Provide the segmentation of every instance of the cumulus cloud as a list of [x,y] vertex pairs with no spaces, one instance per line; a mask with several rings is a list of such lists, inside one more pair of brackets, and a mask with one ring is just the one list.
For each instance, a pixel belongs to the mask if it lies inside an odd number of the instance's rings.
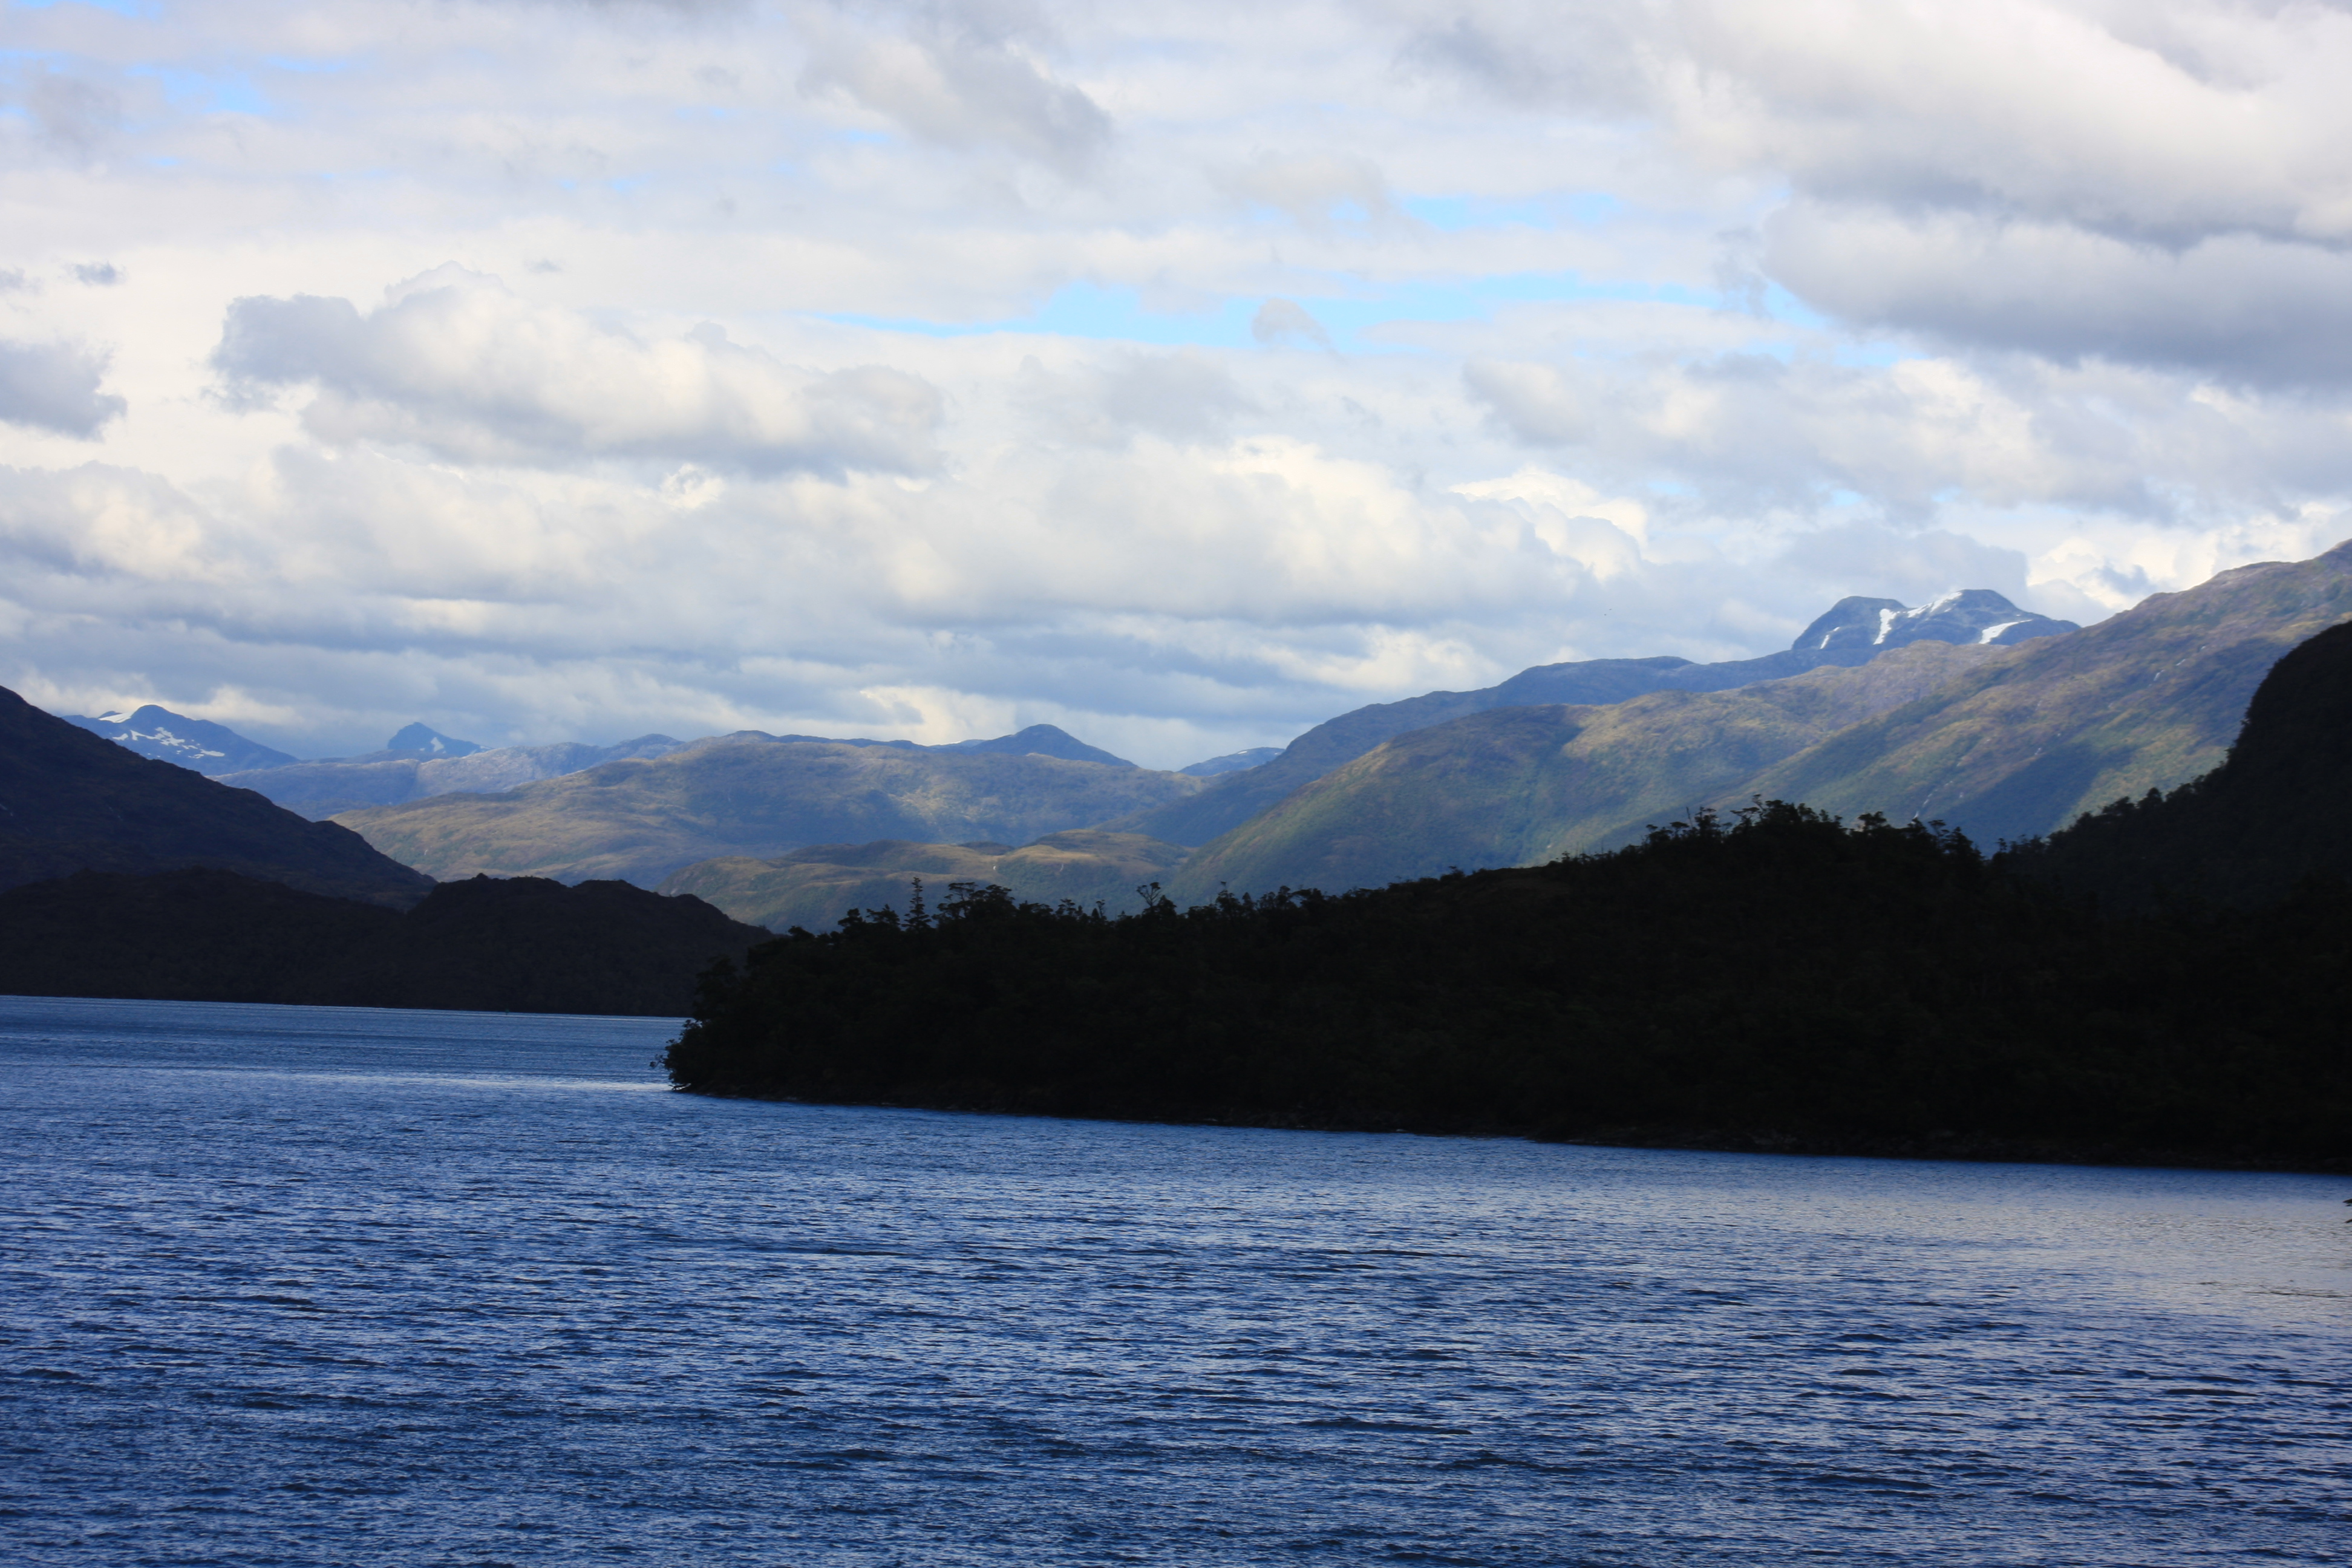
[[110,356],[77,344],[20,342],[0,340],[0,420],[87,439],[96,438],[103,426],[124,414],[127,404],[121,396],[100,392]]
[[[1473,361],[1465,369],[1465,387],[1499,426],[1528,446],[1584,452],[1612,468],[1672,468],[1723,509],[1829,506],[1839,494],[1866,499],[1890,514],[1920,520],[1954,498],[1999,508],[2055,503],[2186,521],[2204,507],[2276,504],[2296,436],[2292,422],[2243,424],[2216,403],[2179,399],[2179,386],[2156,374],[2094,371],[2071,374],[2029,363],[1976,366],[1948,359],[1910,359],[1885,368],[1734,353],[1664,363]],[[2352,460],[2338,461],[2300,476],[2325,488],[2352,482]]]
[[1782,283],[1846,320],[1925,333],[1951,343],[1994,346],[2070,359],[2090,356],[2180,366],[2221,377],[2278,384],[2352,384],[2352,252],[2242,234],[2216,236],[2179,250],[2130,242],[2080,227],[1948,216],[1925,217],[1800,204],[1776,214],[1767,226],[1767,265]]
[[[1473,0],[1417,17],[1404,54],[1413,64],[1570,115],[1654,115],[1700,167],[1786,181],[1795,200],[1767,225],[1766,271],[1805,300],[1855,323],[1929,330],[1958,342],[2148,363],[2195,364],[2245,378],[2352,383],[2352,361],[2322,340],[2339,337],[2346,247],[2352,245],[2352,100],[2339,88],[2352,64],[2352,14],[2333,5],[2106,5],[2095,0],[1991,0],[1969,5],[1821,0],[1798,11],[1710,0],[1659,5],[1605,0],[1563,27],[1554,8],[1517,0]],[[2315,310],[2321,331],[2297,334],[2292,323]]]
[[760,472],[924,472],[937,464],[932,437],[942,411],[939,392],[921,378],[877,364],[820,372],[788,365],[762,351],[732,343],[720,327],[704,324],[677,338],[646,342],[569,310],[527,302],[491,279],[446,267],[395,287],[378,308],[363,313],[345,299],[247,297],[231,303],[212,363],[234,397],[247,404],[269,389],[306,385],[316,390],[301,418],[313,436],[336,444],[364,440],[413,444],[459,461],[499,462],[622,458],[688,462]]

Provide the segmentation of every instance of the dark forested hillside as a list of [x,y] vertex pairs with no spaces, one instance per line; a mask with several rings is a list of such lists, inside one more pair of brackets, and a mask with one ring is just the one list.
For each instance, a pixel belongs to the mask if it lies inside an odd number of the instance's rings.
[[690,1001],[697,975],[716,959],[739,957],[767,932],[737,923],[695,898],[666,898],[618,882],[568,887],[537,879],[445,883],[406,913],[213,869],[185,869],[142,877],[92,872],[0,891],[0,994],[545,1012],[680,1016]]
[[2352,809],[2346,794],[2352,782],[2352,623],[2324,631],[2293,649],[2273,667],[2250,702],[2243,728],[2221,767],[2173,791],[2119,800],[2046,840],[2021,846],[2006,858],[2016,869],[2122,910],[2207,903],[2249,908],[2273,902],[2310,878],[2352,882]]
[[2352,1153],[2352,1067],[2342,1032],[2352,913],[2343,898],[2313,897],[2267,913],[2208,922],[2109,921],[1991,869],[1966,839],[1918,825],[1844,826],[1803,808],[1774,804],[1726,824],[1710,817],[1659,831],[1631,849],[1532,868],[1437,878],[1348,895],[1237,899],[1110,920],[967,886],[922,921],[869,921],[759,948],[747,972],[715,974],[667,1062],[679,1087],[711,1092],[1135,1118],[1452,1131],[1807,1150],[2341,1165]]

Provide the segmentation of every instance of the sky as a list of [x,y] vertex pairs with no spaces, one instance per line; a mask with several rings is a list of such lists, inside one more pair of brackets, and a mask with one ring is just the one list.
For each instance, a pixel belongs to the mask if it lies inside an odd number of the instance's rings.
[[0,682],[56,712],[161,702],[305,756],[367,751],[412,719],[488,744],[761,731],[945,742],[1047,721],[1154,767],[1274,743],[1345,710],[1570,658],[1770,652],[1836,599],[1981,587],[2084,623],[2252,561],[2306,558],[2352,535],[2352,14],[2341,0],[1645,0],[873,4],[752,0],[7,1],[0,15]]

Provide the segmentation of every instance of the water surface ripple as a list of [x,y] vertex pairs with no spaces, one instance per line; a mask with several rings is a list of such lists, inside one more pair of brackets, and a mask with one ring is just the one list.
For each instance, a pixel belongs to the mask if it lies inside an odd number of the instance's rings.
[[2352,1532],[2352,1183],[2323,1177],[1678,1153],[782,1106],[674,1096],[646,1066],[668,1030],[657,1021],[0,998],[0,1553],[14,1563],[1501,1564],[2342,1563]]

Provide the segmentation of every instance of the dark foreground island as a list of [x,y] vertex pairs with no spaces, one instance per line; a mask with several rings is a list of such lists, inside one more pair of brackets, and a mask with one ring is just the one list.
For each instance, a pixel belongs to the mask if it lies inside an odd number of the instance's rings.
[[1778,802],[1724,822],[1675,825],[1629,850],[1540,867],[1439,878],[1339,897],[1286,895],[1110,919],[961,885],[929,915],[859,921],[824,937],[796,932],[711,975],[666,1065],[678,1088],[711,1093],[1134,1119],[1531,1135],[1550,1139],[1826,1152],[2352,1169],[2352,1064],[2344,1025],[2352,900],[2315,888],[2263,912],[2177,912],[2116,918],[1991,867],[1966,839],[1923,826],[1843,825]]

